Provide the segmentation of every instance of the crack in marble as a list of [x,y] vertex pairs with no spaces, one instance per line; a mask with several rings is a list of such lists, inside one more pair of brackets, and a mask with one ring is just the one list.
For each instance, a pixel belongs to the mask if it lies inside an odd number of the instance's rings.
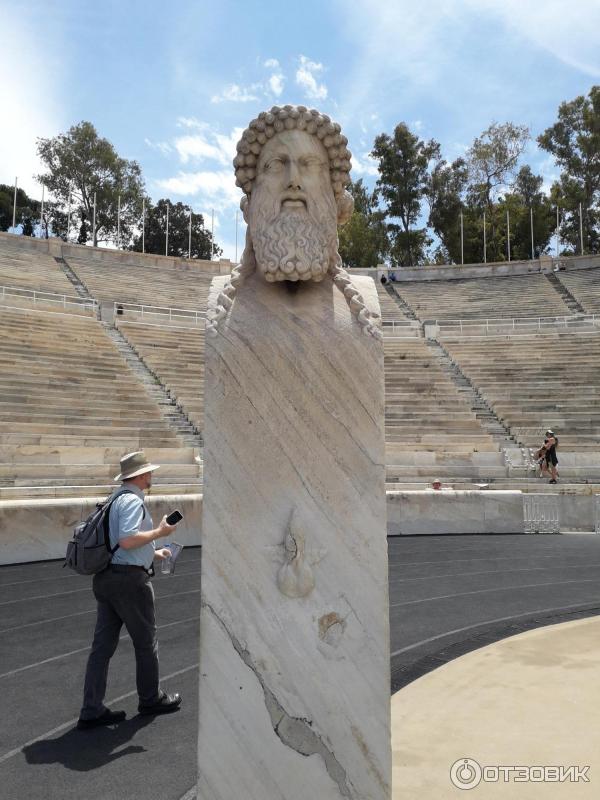
[[356,796],[349,785],[347,774],[335,755],[312,728],[312,722],[307,719],[289,715],[266,684],[262,676],[253,662],[250,653],[245,649],[208,602],[204,599],[201,604],[209,611],[230,640],[233,647],[245,665],[252,671],[263,690],[266,708],[269,714],[273,730],[283,744],[303,756],[320,755],[323,760],[328,774],[337,785],[341,796],[350,800],[356,800]]

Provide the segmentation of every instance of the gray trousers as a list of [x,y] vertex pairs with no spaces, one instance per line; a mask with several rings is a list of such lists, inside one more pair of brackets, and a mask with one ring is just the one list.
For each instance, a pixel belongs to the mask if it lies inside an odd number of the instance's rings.
[[80,715],[81,719],[92,719],[101,715],[106,708],[103,703],[105,697],[109,662],[117,647],[123,623],[131,638],[135,650],[136,664],[136,681],[140,704],[149,706],[160,699],[158,650],[154,603],[154,591],[148,575],[143,570],[117,571],[110,567],[104,571],[95,575],[93,581],[93,589],[97,602],[97,618],[93,642],[86,669],[83,704]]

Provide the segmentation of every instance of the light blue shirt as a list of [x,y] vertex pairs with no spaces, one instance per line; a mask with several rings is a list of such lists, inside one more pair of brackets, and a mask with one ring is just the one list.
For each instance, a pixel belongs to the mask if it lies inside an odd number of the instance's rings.
[[[113,493],[112,497],[116,497],[109,513],[109,535],[111,547],[115,547],[119,540],[139,533],[152,530],[153,526],[152,516],[144,504],[144,494],[137,486],[130,484],[124,484]],[[148,569],[153,563],[155,547],[154,541],[136,548],[130,549],[117,548],[112,558],[112,563],[124,565],[138,565]],[[122,494],[125,489],[132,493]]]

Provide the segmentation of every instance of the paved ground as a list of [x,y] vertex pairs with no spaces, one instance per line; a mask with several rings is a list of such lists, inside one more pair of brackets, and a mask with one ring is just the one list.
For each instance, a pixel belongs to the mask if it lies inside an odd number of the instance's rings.
[[[95,798],[99,800],[180,800],[194,784],[197,717],[198,609],[200,569],[200,549],[188,549],[181,555],[176,576],[155,578],[163,687],[181,692],[185,702],[180,712],[163,718],[137,717],[133,651],[128,637],[123,639],[111,664],[107,697],[113,706],[127,710],[128,720],[115,728],[81,733],[73,729],[79,711],[83,674],[94,623],[95,609],[89,579],[62,570],[57,562],[0,567],[0,800]],[[390,605],[393,690],[462,653],[522,629],[578,616],[600,613],[600,537],[572,536],[455,536],[390,539]]]
[[433,670],[392,697],[393,800],[459,800],[465,796],[485,800],[598,800],[600,781],[600,728],[597,723],[597,711],[600,701],[598,666],[600,659],[600,616],[530,630],[474,651]]

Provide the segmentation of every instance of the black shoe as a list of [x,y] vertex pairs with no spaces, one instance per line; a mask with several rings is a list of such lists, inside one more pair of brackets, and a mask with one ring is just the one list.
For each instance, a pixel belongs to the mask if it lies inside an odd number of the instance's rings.
[[548,482],[551,484],[556,484],[558,480],[552,479]]
[[147,706],[142,704],[138,705],[138,712],[142,715],[153,715],[173,712],[181,706],[182,699],[179,693],[169,694],[162,692],[162,696],[156,703]]
[[76,727],[80,730],[85,730],[95,728],[101,726],[114,724],[123,721],[126,717],[126,711],[113,711],[106,709],[100,717],[89,719],[79,719]]

